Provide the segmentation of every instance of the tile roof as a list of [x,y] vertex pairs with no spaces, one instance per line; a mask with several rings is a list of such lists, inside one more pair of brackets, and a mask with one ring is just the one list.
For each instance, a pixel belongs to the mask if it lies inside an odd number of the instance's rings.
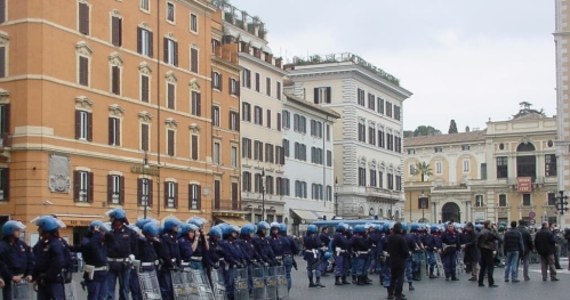
[[422,136],[407,138],[404,139],[404,147],[424,146],[433,145],[456,144],[479,141],[480,142],[484,141],[486,133],[485,129],[484,130],[476,131],[460,133],[452,134],[445,134],[429,136]]

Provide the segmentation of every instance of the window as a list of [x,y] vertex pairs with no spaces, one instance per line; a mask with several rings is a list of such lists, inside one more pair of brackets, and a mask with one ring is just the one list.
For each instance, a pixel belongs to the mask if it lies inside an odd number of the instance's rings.
[[177,42],[173,40],[168,38],[164,38],[164,55],[163,59],[165,63],[170,64],[176,66],[178,66],[178,46]]
[[107,175],[107,201],[109,204],[122,205],[124,202],[124,177],[117,175]]
[[296,114],[294,114],[294,131],[305,134],[306,132],[306,118],[303,116]]
[[255,140],[257,141],[254,141],[254,157],[252,157],[256,160],[263,161],[263,142],[259,141]]
[[263,184],[263,178],[261,174],[255,174],[254,183],[254,192],[259,193],[261,193],[263,190],[264,189]]
[[231,187],[231,192],[232,206],[232,210],[240,210],[239,201],[239,195],[240,191],[239,190],[238,183],[236,182],[232,182]]
[[198,49],[194,48],[191,48],[190,51],[190,71],[194,73],[198,73],[199,71],[199,60]]
[[332,165],[332,152],[329,150],[327,150],[327,166],[331,167]]
[[150,125],[142,123],[140,129],[140,134],[141,150],[145,151],[149,151],[149,137],[150,139],[149,132],[149,126]]
[[260,90],[260,75],[259,73],[255,73],[255,89],[258,93]]
[[383,188],[384,187],[383,182],[384,177],[383,179],[383,173],[384,172],[380,171],[378,173],[378,186],[379,188]]
[[[84,56],[79,56],[78,61],[79,68],[78,77],[79,84],[85,86],[89,86],[89,58]],[[0,53],[0,59],[4,59],[4,53]],[[6,48],[0,48],[0,49],[4,50]],[[4,71],[2,67],[0,71]],[[5,63],[3,63],[2,66],[5,66]],[[0,77],[4,77],[3,75]]]
[[6,77],[7,72],[6,67],[7,63],[6,51],[6,47],[0,47],[0,78],[2,78]]
[[151,10],[150,9],[150,0],[140,0],[140,9],[147,11]]
[[394,105],[394,119],[399,121],[400,119],[401,121],[401,110],[400,106]]
[[434,152],[437,153],[441,153],[443,152],[443,148],[438,146],[436,147],[434,147]]
[[295,181],[295,197],[302,198],[307,198],[307,183],[305,182],[299,181]]
[[289,129],[290,127],[290,115],[289,111],[285,110],[283,110],[282,117],[282,127],[285,129]]
[[332,201],[332,188],[331,186],[327,186],[326,189],[327,193],[326,191],[326,200],[328,201]]
[[80,140],[84,140],[91,141],[92,139],[92,113],[84,111],[76,110],[75,113],[75,138]]
[[387,179],[388,189],[393,190],[394,190],[394,175],[390,173],[387,173]]
[[442,163],[441,161],[437,161],[436,163],[435,161],[436,173],[436,174],[441,175],[442,173]]
[[258,125],[263,125],[263,115],[262,111],[263,111],[261,107],[257,106],[255,106],[254,109],[254,123]]
[[153,185],[151,180],[147,178],[141,178],[137,179],[137,193],[138,205],[141,206],[152,206],[152,191]]
[[121,93],[121,70],[119,66],[112,66],[111,69],[111,92],[116,95],[120,95]]
[[522,205],[525,206],[530,206],[531,204],[531,194],[527,193],[523,193],[525,194],[522,194]]
[[266,80],[266,92],[267,96],[271,96],[271,78],[267,77]]
[[278,164],[284,165],[284,159],[283,148],[280,146],[275,146],[275,162]]
[[198,16],[192,13],[190,15],[190,31],[196,33],[198,32]]
[[0,0],[0,24],[6,22],[6,0]]
[[112,30],[111,35],[111,41],[113,45],[118,47],[122,46],[122,20],[120,17],[116,16],[112,16],[111,23]]
[[370,175],[370,186],[372,187],[376,187],[377,185],[377,174],[376,170],[371,169],[369,173]]
[[547,205],[551,206],[555,206],[557,201],[556,196],[556,194],[554,193],[548,193],[547,196]]
[[385,103],[385,110],[386,114],[388,117],[392,117],[393,116],[392,103],[387,101]]
[[170,156],[174,156],[175,154],[175,131],[173,130],[168,129],[167,132],[167,154]]
[[326,140],[329,141],[330,141],[331,135],[331,129],[329,124],[326,124]]
[[358,170],[358,185],[361,186],[366,186],[366,171],[365,167],[359,167]]
[[374,95],[370,93],[368,95],[368,108],[374,111],[375,111],[376,104],[376,100],[375,95]]
[[120,146],[120,119],[118,118],[110,117],[108,120],[109,125],[108,129],[109,137],[108,143],[112,146]]
[[140,77],[140,99],[142,102],[149,103],[150,96],[150,92],[149,87],[150,89],[149,81],[149,77],[146,75],[141,74]]
[[294,146],[295,147],[294,152],[294,158],[299,160],[306,161],[306,145],[299,143],[296,142]]
[[499,204],[498,202],[499,207],[506,207],[507,205],[507,199],[505,194],[499,194]]
[[385,106],[384,99],[379,97],[377,97],[377,109],[378,113],[383,114],[384,114],[385,110]]
[[476,195],[475,198],[475,207],[483,207],[483,195]]
[[251,106],[249,103],[245,102],[243,102],[242,107],[242,121],[246,121],[251,122]]
[[384,131],[380,129],[378,129],[378,147],[383,148],[385,147],[385,138]]
[[[93,202],[93,175],[91,172],[83,171],[74,171],[74,202],[80,202],[89,203]],[[7,188],[6,192],[2,193],[4,184],[0,190],[0,200],[7,199]],[[6,171],[9,169],[0,169],[0,176],[4,175],[2,171]]]
[[463,151],[469,151],[470,149],[470,145],[463,145],[461,146],[462,150]]
[[212,106],[212,125],[216,127],[219,127],[220,125],[220,107],[218,106]]
[[175,109],[176,97],[176,92],[175,85],[172,83],[167,83],[167,108],[171,109]]
[[319,88],[314,88],[314,103],[317,104],[327,103],[327,104],[331,103],[331,87],[317,87]]
[[402,153],[402,141],[401,137],[397,136],[395,136],[394,139],[395,147],[394,151],[398,153]]
[[251,192],[251,173],[246,171],[245,170],[242,174],[242,190],[246,192]]
[[222,76],[221,74],[217,72],[213,72],[212,75],[212,86],[213,88],[221,91],[222,89]]
[[78,27],[79,25],[78,31],[83,34],[85,35],[89,35],[90,29],[90,8],[88,4],[86,3],[78,3],[79,5],[78,20]]
[[192,101],[191,106],[192,104],[191,110],[191,114],[195,116],[201,116],[201,95],[199,92],[193,91],[192,90],[191,102]]
[[365,106],[365,91],[361,89],[357,89],[357,101],[358,105]]
[[164,204],[165,208],[169,208],[173,209],[177,208],[178,204],[177,200],[178,192],[178,185],[176,182],[168,181],[164,183],[164,197],[165,195]]
[[545,156],[545,176],[549,177],[556,176],[557,174],[557,164],[556,155],[554,154],[548,154],[546,155]]
[[282,99],[281,82],[277,81],[276,84],[276,96],[278,100],[281,100]]
[[374,126],[369,126],[368,131],[369,139],[368,141],[370,145],[376,145],[376,130]]
[[485,163],[481,163],[480,166],[480,171],[481,177],[480,179],[486,180],[487,178],[487,164]]
[[280,131],[281,131],[282,125],[281,127],[282,122],[281,117],[281,113],[277,113],[277,120],[276,122],[277,126],[277,130]]
[[229,81],[229,91],[230,95],[239,96],[239,84],[238,80],[234,79],[235,78],[230,78]]
[[322,124],[320,121],[312,120],[311,121],[311,136],[319,138],[322,138]]
[[497,171],[497,179],[502,178],[507,178],[508,176],[508,160],[506,156],[501,156],[496,158],[497,166],[496,165]]
[[323,186],[319,184],[312,184],[312,191],[311,195],[313,200],[323,200]]
[[197,160],[198,158],[198,147],[199,139],[198,135],[193,135],[195,134],[191,135],[191,159],[193,160]]
[[249,69],[245,69],[245,67],[242,71],[242,86],[244,87],[251,88],[251,72]]
[[463,163],[463,171],[464,173],[468,173],[470,170],[470,161],[468,160],[464,160]]
[[323,164],[323,150],[319,148],[315,147],[312,147],[311,150],[311,162],[317,164]]
[[233,168],[237,168],[238,166],[238,150],[237,146],[232,146],[231,149],[231,155],[230,153],[231,161],[231,167]]
[[271,110],[268,109],[266,112],[267,116],[266,122],[266,126],[269,128],[271,128]]
[[234,111],[230,111],[229,114],[229,129],[234,131],[238,131],[240,130],[240,126],[239,113]]
[[284,155],[286,157],[289,157],[290,155],[290,145],[289,140],[285,139],[284,138],[282,143],[283,147]]
[[289,179],[285,178],[282,178],[281,183],[281,187],[282,191],[281,195],[288,196],[290,196],[290,183]]
[[138,27],[137,30],[137,52],[142,55],[150,57],[153,57],[153,33],[148,30]]
[[274,146],[266,143],[265,146],[265,161],[267,162],[274,163]]
[[365,125],[363,120],[360,120],[358,124],[358,140],[361,142],[366,142],[366,125]]
[[386,149],[391,150],[393,150],[394,149],[393,136],[392,134],[388,133],[386,135]]
[[[10,132],[10,104],[0,104],[0,137],[2,137],[6,135]],[[1,144],[0,142],[0,146],[3,146],[3,141]]]
[[265,181],[265,193],[269,195],[273,195],[274,193],[274,181],[272,176],[266,176]]
[[166,15],[166,17],[167,21],[174,22],[175,22],[175,7],[173,3],[169,2],[167,2]]
[[247,138],[242,138],[242,157],[251,159],[252,157],[252,150],[251,139]]
[[397,191],[401,191],[402,189],[402,177],[400,175],[396,175],[395,177],[396,185],[396,189]]
[[220,165],[221,163],[221,146],[219,142],[214,142],[213,149],[213,163],[217,165]]

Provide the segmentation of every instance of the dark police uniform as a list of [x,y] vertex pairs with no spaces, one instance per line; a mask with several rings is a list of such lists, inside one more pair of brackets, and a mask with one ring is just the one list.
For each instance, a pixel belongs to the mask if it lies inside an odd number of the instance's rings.
[[4,262],[6,267],[5,274],[1,274],[6,286],[2,290],[4,300],[8,300],[12,299],[11,283],[13,276],[21,276],[21,280],[24,281],[26,277],[32,274],[33,264],[33,255],[30,247],[21,240],[9,237],[5,237],[0,243],[0,261]]
[[64,287],[64,281],[62,272],[65,265],[65,246],[62,242],[59,237],[51,236],[49,238],[40,240],[36,249],[38,254],[36,264],[33,271],[33,278],[38,284],[38,299],[47,299],[64,300],[65,296]]
[[119,277],[123,278],[120,285],[119,292],[119,300],[127,300],[129,295],[130,272],[131,266],[128,256],[136,254],[136,249],[138,236],[136,232],[135,232],[124,224],[117,228],[113,228],[111,232],[114,241],[113,245],[108,248],[108,258],[109,270],[107,278],[107,299],[114,299],[116,282]]
[[84,237],[81,243],[81,250],[83,259],[87,270],[87,266],[94,268],[92,274],[85,272],[83,277],[87,288],[88,296],[88,300],[95,300],[104,299],[107,291],[106,281],[108,272],[107,259],[108,252],[103,233],[94,232]]

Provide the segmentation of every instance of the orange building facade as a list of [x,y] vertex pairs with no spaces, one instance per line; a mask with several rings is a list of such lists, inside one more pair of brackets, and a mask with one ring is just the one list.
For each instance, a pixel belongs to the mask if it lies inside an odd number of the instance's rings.
[[233,55],[215,54],[220,39],[221,15],[207,0],[176,0],[106,1],[82,0],[43,1],[2,1],[0,23],[0,114],[2,150],[0,160],[0,214],[5,219],[19,219],[26,222],[41,214],[55,214],[68,224],[62,235],[75,242],[92,219],[105,219],[104,213],[113,207],[124,207],[131,222],[146,215],[159,219],[173,215],[183,220],[196,215],[211,220],[213,208],[239,209],[239,193],[232,197],[232,189],[239,180],[239,162],[232,161],[233,147],[239,154],[239,127],[230,127],[230,111],[239,114],[239,93],[231,94],[231,79],[238,79],[239,69]]

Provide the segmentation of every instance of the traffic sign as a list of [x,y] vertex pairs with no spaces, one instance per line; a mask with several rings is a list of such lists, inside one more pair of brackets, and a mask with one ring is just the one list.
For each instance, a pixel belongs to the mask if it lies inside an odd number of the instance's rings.
[[535,225],[536,221],[535,219],[530,219],[529,222],[530,225]]
[[534,219],[536,217],[536,213],[534,211],[530,211],[529,213],[529,217],[530,219]]

